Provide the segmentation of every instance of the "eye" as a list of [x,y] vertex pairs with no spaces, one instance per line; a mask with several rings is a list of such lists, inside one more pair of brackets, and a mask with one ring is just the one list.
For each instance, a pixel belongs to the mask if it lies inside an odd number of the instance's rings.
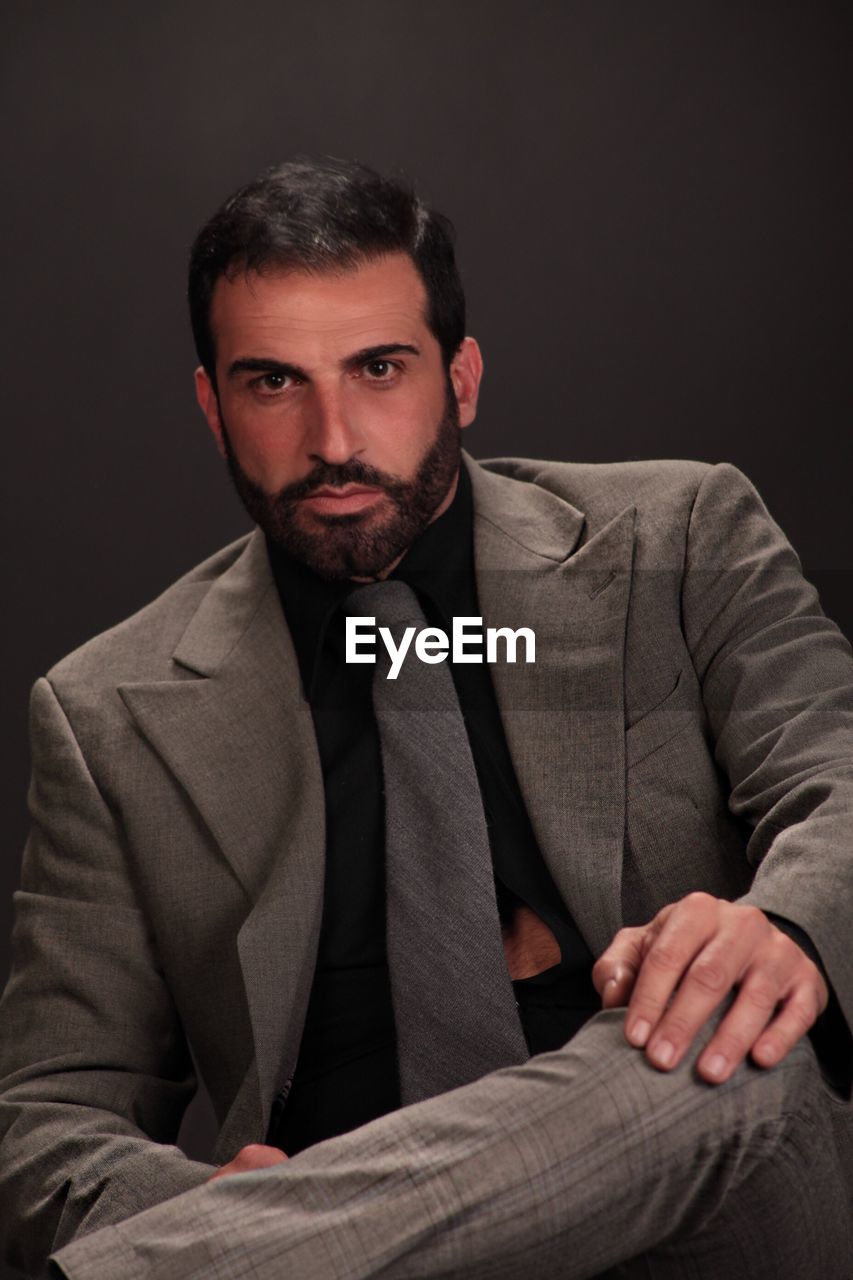
[[287,389],[296,382],[292,375],[282,372],[270,371],[253,378],[249,383],[250,388],[263,396],[275,396]]
[[393,362],[387,359],[382,358],[378,358],[367,362],[363,367],[363,370],[371,381],[389,381],[398,370],[398,366]]

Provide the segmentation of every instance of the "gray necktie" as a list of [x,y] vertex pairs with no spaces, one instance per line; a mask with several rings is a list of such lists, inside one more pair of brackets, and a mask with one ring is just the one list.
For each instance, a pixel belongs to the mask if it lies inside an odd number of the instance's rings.
[[[377,633],[373,698],[381,745],[385,799],[388,962],[397,1035],[402,1102],[406,1104],[442,1093],[504,1066],[526,1061],[529,1055],[519,1019],[501,937],[488,837],[477,776],[448,661],[430,665],[417,658],[412,641],[397,679],[386,679],[391,659]],[[412,589],[400,581],[385,581],[355,590],[345,603],[346,614],[375,618],[377,627],[389,627],[397,645],[406,626],[425,627],[426,621]]]

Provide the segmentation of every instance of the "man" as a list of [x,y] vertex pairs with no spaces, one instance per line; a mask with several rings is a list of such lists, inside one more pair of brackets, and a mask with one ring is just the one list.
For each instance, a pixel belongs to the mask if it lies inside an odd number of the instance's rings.
[[[459,432],[474,420],[483,362],[466,325],[447,224],[402,187],[354,165],[286,164],[236,194],[198,235],[189,272],[199,403],[258,530],[199,566],[138,615],[69,656],[34,687],[32,825],[18,898],[14,970],[2,1006],[2,1207],[8,1259],[35,1274],[52,1252],[66,1276],[590,1276],[623,1264],[627,1275],[845,1276],[850,1262],[850,1041],[853,977],[849,944],[853,660],[754,489],[734,468],[684,462],[581,466],[508,459],[482,466],[460,453]],[[187,1160],[172,1144],[195,1081],[195,1060],[221,1124],[213,1167]],[[438,637],[462,618],[482,618],[506,643],[488,666],[459,650],[450,665]],[[353,620],[384,618],[389,663],[354,662]],[[509,661],[509,632],[533,632],[535,659]]]

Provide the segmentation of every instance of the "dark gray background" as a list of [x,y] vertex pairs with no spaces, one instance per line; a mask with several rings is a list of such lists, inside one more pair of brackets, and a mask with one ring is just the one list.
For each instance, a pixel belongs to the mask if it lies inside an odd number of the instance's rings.
[[144,603],[186,568],[247,527],[192,398],[193,354],[184,312],[185,251],[196,229],[230,191],[265,166],[295,153],[353,155],[384,169],[404,169],[456,224],[473,331],[484,348],[487,371],[481,414],[465,443],[479,457],[504,453],[587,460],[676,456],[735,461],[752,477],[818,583],[826,610],[852,631],[850,479],[852,5],[837,3],[679,3],[459,0],[284,3],[77,3],[6,4],[2,102],[4,126],[3,275],[5,602],[2,803],[6,829],[0,888],[0,937],[6,942],[25,826],[26,702],[31,681],[68,650]]

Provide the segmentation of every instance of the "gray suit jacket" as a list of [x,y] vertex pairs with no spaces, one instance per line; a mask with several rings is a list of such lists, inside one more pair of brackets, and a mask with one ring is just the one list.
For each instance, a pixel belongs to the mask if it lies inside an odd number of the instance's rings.
[[[221,1125],[215,1161],[264,1136],[272,1102],[292,1076],[312,977],[322,902],[324,850],[323,789],[312,724],[261,536],[256,531],[198,566],[144,610],[64,659],[33,690],[32,830],[17,898],[13,973],[0,1009],[0,1234],[12,1262],[36,1269],[53,1248],[204,1181],[211,1167],[187,1160],[172,1143],[200,1071]],[[543,856],[592,951],[599,954],[623,923],[638,923],[693,889],[750,902],[790,919],[810,934],[849,1023],[853,1025],[851,822],[853,811],[853,663],[848,642],[823,614],[792,550],[749,482],[733,467],[674,461],[587,466],[504,459],[481,466],[465,457],[474,483],[476,578],[485,625],[535,628],[537,662],[491,668],[510,750]],[[838,1103],[837,1114],[850,1133],[850,1108]]]

